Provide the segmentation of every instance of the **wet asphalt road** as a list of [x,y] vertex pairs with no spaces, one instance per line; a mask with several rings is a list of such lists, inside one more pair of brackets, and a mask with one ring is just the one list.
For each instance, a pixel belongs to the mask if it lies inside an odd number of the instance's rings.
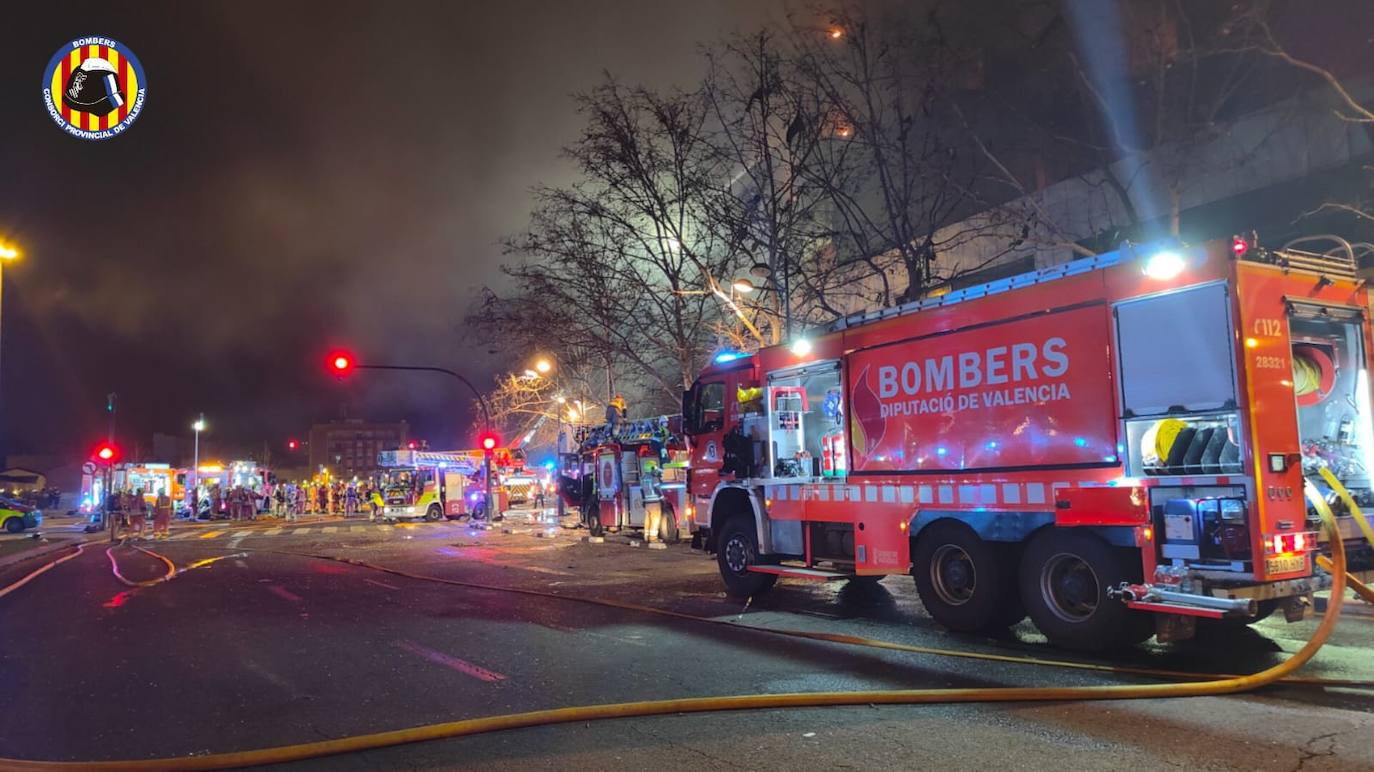
[[[422,581],[304,555],[341,555],[420,574],[568,596],[604,598],[752,625],[844,633],[937,648],[1063,659],[1025,623],[998,639],[947,634],[925,616],[908,579],[890,577],[875,591],[831,583],[783,583],[750,606],[722,596],[712,560],[681,545],[663,552],[579,541],[580,532],[556,529],[548,539],[514,517],[507,533],[446,523],[384,528],[364,522],[181,527],[172,541],[147,545],[185,569],[172,581],[132,590],[114,580],[103,542],[0,601],[0,757],[63,760],[145,758],[252,749],[533,709],[660,698],[830,690],[1142,683],[1146,678],[841,646],[548,598]],[[680,716],[571,724],[420,744],[290,765],[292,769],[496,768],[505,769],[705,768],[1063,768],[1374,769],[1374,691],[1275,687],[1253,695],[1127,702],[834,708]],[[1147,645],[1099,662],[1196,671],[1252,672],[1274,664],[1301,646],[1316,624],[1270,620],[1242,633],[1169,646]],[[1374,680],[1374,614],[1356,604],[1305,675]],[[113,552],[122,573],[134,581],[162,575],[164,564],[126,546]],[[0,570],[0,587],[23,574],[25,565]]]

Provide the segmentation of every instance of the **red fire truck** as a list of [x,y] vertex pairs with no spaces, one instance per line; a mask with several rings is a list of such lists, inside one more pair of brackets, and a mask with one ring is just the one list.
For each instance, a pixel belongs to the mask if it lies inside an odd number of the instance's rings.
[[578,432],[578,451],[571,460],[577,467],[575,477],[566,475],[559,489],[567,505],[579,507],[582,523],[596,537],[605,531],[642,530],[656,522],[659,528],[653,538],[664,543],[675,543],[688,530],[685,473],[687,454],[682,438],[679,415],[659,417],[586,427]]
[[[689,487],[695,518],[730,593],[747,596],[767,590],[779,576],[875,581],[888,574],[911,574],[929,614],[952,630],[969,631],[1006,626],[1027,616],[1056,645],[1084,649],[1191,635],[1198,619],[1252,621],[1280,608],[1293,621],[1309,610],[1311,595],[1330,581],[1313,567],[1320,536],[1304,500],[1305,479],[1324,466],[1363,504],[1370,503],[1374,444],[1367,359],[1370,344],[1369,291],[1355,276],[1354,257],[1261,248],[1239,238],[1202,247],[1153,250],[1132,247],[898,307],[841,319],[824,335],[751,354],[721,353],[684,396],[684,430],[691,444]],[[1347,513],[1341,520],[1356,568],[1374,564]]]

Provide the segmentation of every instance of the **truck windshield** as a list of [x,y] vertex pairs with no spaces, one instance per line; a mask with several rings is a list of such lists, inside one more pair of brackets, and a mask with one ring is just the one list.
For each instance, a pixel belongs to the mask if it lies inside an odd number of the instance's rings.
[[725,384],[721,382],[699,383],[689,394],[689,409],[686,415],[687,428],[694,433],[699,433],[719,429],[723,424]]

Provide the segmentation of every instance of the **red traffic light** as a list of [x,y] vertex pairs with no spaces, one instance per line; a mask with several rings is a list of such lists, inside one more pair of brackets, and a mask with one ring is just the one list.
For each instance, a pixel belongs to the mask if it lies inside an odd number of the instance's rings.
[[1233,237],[1232,244],[1232,248],[1233,254],[1237,257],[1242,257],[1248,252],[1249,244],[1243,237],[1238,235]]
[[341,376],[349,374],[355,368],[355,363],[352,356],[345,352],[335,352],[330,355],[328,359],[329,369],[336,375]]
[[483,450],[489,452],[495,449],[499,444],[499,437],[493,432],[484,432],[479,439],[480,445]]
[[93,457],[105,463],[112,463],[118,459],[119,453],[118,447],[110,443],[103,443],[94,450]]
[[413,440],[409,440],[406,447],[410,450],[414,450],[418,448],[418,443]]
[[299,447],[299,443],[295,438],[287,440],[287,448],[290,450],[297,450]]

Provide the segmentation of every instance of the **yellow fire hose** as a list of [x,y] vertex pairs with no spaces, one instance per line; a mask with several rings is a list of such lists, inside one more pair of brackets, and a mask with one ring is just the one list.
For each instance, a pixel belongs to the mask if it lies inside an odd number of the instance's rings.
[[147,587],[171,580],[178,574],[178,570],[173,562],[164,556],[141,547],[134,545],[133,548],[160,560],[167,566],[167,572],[164,576],[154,579],[137,581],[128,579],[121,573],[113,552],[117,545],[111,545],[105,553],[110,562],[113,575],[119,581],[127,586],[137,588]]
[[86,546],[85,542],[77,545],[76,551],[47,563],[41,566],[15,582],[0,590],[0,598],[21,588],[39,576],[64,562],[74,559],[83,553]]
[[190,770],[217,769],[289,762],[430,740],[445,739],[516,728],[607,719],[702,712],[855,705],[1108,700],[1223,695],[1253,690],[1288,676],[1309,661],[1327,640],[1339,617],[1347,584],[1346,555],[1333,513],[1319,493],[1309,484],[1304,490],[1331,532],[1331,602],[1313,637],[1288,660],[1253,675],[1193,683],[1072,687],[1000,687],[822,692],[671,699],[550,709],[464,720],[302,744],[204,756],[96,762],[54,762],[0,759],[0,767],[16,770]]

